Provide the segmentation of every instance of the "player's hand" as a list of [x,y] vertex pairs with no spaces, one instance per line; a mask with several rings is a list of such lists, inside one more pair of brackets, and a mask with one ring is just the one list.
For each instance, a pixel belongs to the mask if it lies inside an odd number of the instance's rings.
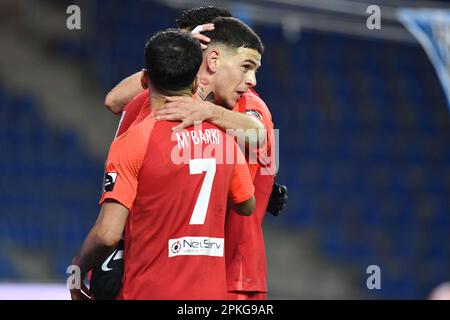
[[73,300],[93,300],[93,298],[88,289],[82,281],[81,286],[81,288],[79,289],[71,289],[70,291],[72,301]]
[[200,33],[202,32],[214,30],[214,24],[210,23],[206,24],[200,25],[193,29],[191,33],[193,38],[197,39],[200,43],[202,50],[206,50],[207,49],[207,45],[211,40],[210,38]]
[[280,185],[276,183],[274,183],[271,195],[269,201],[267,209],[267,211],[271,213],[272,215],[277,216],[281,213],[280,212],[284,210],[287,204],[288,200],[287,191],[287,187],[284,185]]
[[166,101],[161,108],[151,113],[158,121],[181,121],[180,124],[171,129],[175,132],[180,131],[187,127],[191,126],[197,123],[208,120],[211,116],[211,108],[212,104],[209,102],[195,99],[191,97],[172,96],[170,97],[166,97]]

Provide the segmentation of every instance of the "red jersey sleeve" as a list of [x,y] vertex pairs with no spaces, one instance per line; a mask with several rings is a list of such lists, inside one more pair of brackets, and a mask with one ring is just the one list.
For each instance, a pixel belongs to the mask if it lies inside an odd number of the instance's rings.
[[154,119],[150,118],[132,128],[114,140],[110,148],[106,165],[103,189],[103,193],[99,203],[101,204],[107,199],[112,199],[117,201],[129,209],[131,209],[137,193],[138,179],[139,172],[146,152],[150,134],[154,124]]
[[[123,109],[121,119],[120,119],[116,133],[116,137],[121,135],[128,130],[137,119],[143,120],[144,117],[150,113],[149,90],[150,89],[146,89],[133,98]],[[148,110],[148,112],[143,112]]]
[[267,106],[261,98],[253,91],[248,91],[243,96],[233,110],[240,112],[257,119],[263,124],[266,130],[266,138],[264,143],[253,146],[250,150],[246,149],[246,156],[248,156],[248,160],[249,168],[253,178],[254,178],[259,167],[269,168],[272,173],[276,171],[275,151],[274,149],[275,137],[275,132],[271,114]]
[[[241,107],[242,112],[249,116],[253,117],[261,121],[267,131],[266,136],[266,142],[268,147],[270,147],[272,142],[270,135],[270,131],[273,130],[273,126],[272,117],[268,108],[264,101],[257,95],[253,92],[249,92],[245,95],[245,99],[242,100],[243,105]],[[265,147],[265,143],[264,145],[258,146],[258,150],[259,150]]]
[[253,196],[255,190],[253,184],[253,180],[248,167],[244,156],[236,143],[235,145],[236,155],[229,193],[229,198],[235,203],[241,203],[249,199]]

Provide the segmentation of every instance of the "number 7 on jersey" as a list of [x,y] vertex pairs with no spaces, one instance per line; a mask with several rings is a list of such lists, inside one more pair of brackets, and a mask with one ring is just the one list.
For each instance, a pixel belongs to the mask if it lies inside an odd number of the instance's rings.
[[204,224],[206,217],[208,207],[213,183],[216,171],[216,159],[212,158],[208,159],[193,159],[189,160],[190,175],[199,174],[206,171],[205,177],[203,181],[202,186],[193,211],[189,224],[192,225],[199,225]]

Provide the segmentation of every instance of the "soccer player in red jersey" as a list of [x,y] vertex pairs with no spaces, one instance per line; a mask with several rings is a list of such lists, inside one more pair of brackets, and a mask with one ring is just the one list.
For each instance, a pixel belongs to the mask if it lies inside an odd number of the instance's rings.
[[[287,199],[285,187],[273,183],[275,171],[274,166],[274,153],[273,136],[271,130],[273,126],[270,112],[265,104],[254,91],[250,90],[242,94],[238,104],[234,104],[233,111],[226,110],[211,103],[186,97],[180,98],[172,97],[164,110],[168,113],[162,114],[160,119],[175,120],[177,112],[183,122],[182,126],[192,123],[196,120],[210,121],[224,129],[234,129],[238,128],[251,129],[267,129],[263,135],[257,133],[249,138],[257,141],[260,148],[253,151],[257,154],[257,161],[249,165],[254,179],[256,203],[256,208],[253,215],[248,219],[231,218],[227,220],[227,227],[226,232],[233,238],[227,238],[226,254],[227,258],[228,286],[231,299],[262,299],[266,297],[267,288],[266,281],[266,266],[263,235],[261,225],[270,198],[270,212],[276,215],[284,208]],[[105,102],[107,106],[115,111],[126,102],[127,97],[124,93],[143,89],[132,76],[123,82],[108,95]],[[193,29],[197,23],[204,23],[212,21],[195,19],[195,23],[189,28],[189,19],[197,14],[202,15],[203,8],[189,10],[184,16],[182,28]],[[212,91],[210,84],[214,81],[214,75],[208,79],[208,71],[205,67],[203,74],[204,85],[200,80],[200,87],[203,91],[202,98],[208,97]],[[254,73],[259,63],[244,60],[238,67],[249,74]],[[127,105],[126,110],[142,110],[143,105],[137,102],[139,97],[145,98],[145,90]],[[122,123],[120,129],[123,133],[135,119],[131,119],[126,123]],[[216,116],[219,110],[223,110],[222,118]],[[124,119],[132,118],[132,113],[127,113]],[[121,99],[111,99],[112,95]],[[215,10],[209,9],[208,15]],[[220,82],[216,82],[216,86],[221,86]],[[150,112],[148,108],[144,108],[145,112]],[[215,35],[206,33],[209,37]],[[245,230],[244,234],[238,231]],[[228,108],[233,107],[228,104]]]
[[[258,145],[246,154],[250,171],[254,179],[256,208],[252,216],[248,219],[237,219],[230,208],[226,223],[226,244],[227,278],[229,294],[229,299],[267,299],[266,268],[266,262],[262,224],[273,188],[275,171],[273,123],[269,111],[263,100],[251,91],[247,91],[241,98],[238,103],[234,106],[233,110],[254,118],[262,122],[267,131],[267,135],[262,146]],[[167,109],[160,109],[163,113],[155,112],[156,116],[165,114],[159,118],[168,120],[183,119],[176,114],[186,111],[186,118],[191,117],[187,109],[195,105],[192,112],[197,112],[196,119],[203,119],[202,110],[206,110],[203,114],[207,117],[208,106],[201,106],[198,101],[190,101],[190,97],[183,97],[179,99],[170,99],[179,103],[178,109],[172,101]]]
[[[259,137],[259,132],[250,130],[250,134],[243,138],[249,142],[249,147],[253,149],[248,153],[249,167],[254,179],[256,204],[257,208],[250,219],[243,219],[235,218],[233,212],[227,215],[226,228],[226,246],[227,278],[230,299],[265,299],[267,294],[266,275],[266,262],[262,224],[274,182],[275,169],[273,146],[273,125],[270,113],[266,105],[258,95],[250,90],[240,95],[239,103],[234,105],[223,101],[215,101],[234,110],[261,123],[266,134],[264,137]],[[189,97],[174,97],[164,108],[155,112],[155,118],[162,120],[180,120],[184,121],[176,128],[181,128],[196,120],[209,121],[214,123],[214,111],[215,105],[196,100]],[[230,35],[220,33],[220,24],[223,19],[219,18],[213,22],[217,29],[203,33],[212,40],[207,49],[206,55],[214,53],[216,43]],[[250,56],[240,65],[243,72],[255,73],[260,63],[256,56]],[[199,73],[200,83],[206,83],[211,82],[208,76],[208,71],[203,63]],[[198,90],[205,96],[219,92],[217,87],[206,85]],[[227,129],[241,129],[241,125],[228,124]],[[226,77],[233,78],[234,73],[229,71],[222,81],[226,81]],[[227,28],[229,33],[236,32],[230,28]],[[254,154],[254,162],[250,161]]]
[[[99,264],[116,245],[125,229],[125,270],[119,299],[225,299],[227,295],[224,250],[224,229],[228,195],[240,213],[248,215],[254,210],[253,183],[244,158],[235,141],[218,128],[212,124],[206,123],[200,128],[191,126],[176,134],[172,130],[172,123],[148,117],[114,140],[108,156],[104,192],[100,202],[102,206],[98,219],[72,263],[79,266],[83,276],[91,268]],[[179,31],[164,31],[152,37],[146,46],[146,69],[143,73],[142,80],[144,86],[151,85],[151,107],[156,110],[164,103],[164,96],[181,95],[191,96],[196,86],[194,80],[202,60],[202,55],[199,43],[186,33]],[[70,291],[74,299],[82,298],[81,289]],[[184,154],[181,161],[175,161],[175,154]],[[199,151],[203,157],[193,156]],[[232,152],[231,163],[226,162]]]
[[254,154],[247,154],[248,165],[253,178],[255,190],[256,207],[250,219],[234,219],[235,212],[231,207],[226,219],[226,250],[227,284],[229,293],[227,299],[240,300],[263,300],[267,298],[267,280],[266,260],[262,225],[274,182],[275,170],[274,146],[273,125],[270,112],[264,102],[253,92],[249,90],[239,101],[232,110],[234,110],[259,119],[267,130],[266,142],[262,146],[258,146],[249,152]]

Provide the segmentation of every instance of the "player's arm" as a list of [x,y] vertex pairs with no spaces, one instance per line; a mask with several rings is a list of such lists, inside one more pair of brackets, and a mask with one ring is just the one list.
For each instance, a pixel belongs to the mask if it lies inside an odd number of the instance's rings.
[[[79,266],[81,274],[81,284],[87,272],[91,269],[98,266],[114,250],[121,238],[128,215],[129,211],[132,207],[137,193],[138,177],[147,146],[150,130],[145,130],[144,123],[134,127],[125,134],[114,140],[109,151],[105,172],[104,191],[100,200],[101,208],[99,216],[95,224],[88,235],[79,252],[73,259],[73,264]],[[83,286],[80,288],[71,290],[71,295],[73,299],[79,299],[86,298],[89,293]],[[85,295],[81,292],[85,289]]]
[[263,123],[259,120],[246,114],[229,110],[217,105],[210,103],[209,116],[206,120],[225,130],[230,129],[234,130],[239,142],[241,138],[247,144],[256,145],[263,145],[266,137],[266,129]]
[[255,198],[253,195],[252,197],[245,201],[240,203],[234,204],[233,205],[233,209],[237,212],[242,215],[248,216],[251,215],[254,210],[255,206]]
[[143,90],[140,79],[141,77],[141,71],[135,73],[124,79],[117,85],[106,95],[105,102],[105,106],[112,112],[116,114],[121,113],[126,104],[130,101]]
[[[106,97],[104,102],[105,106],[112,112],[116,114],[120,114],[127,103],[128,103],[137,95],[143,90],[140,79],[141,75],[141,70],[124,79],[109,92]],[[214,29],[214,25],[211,23],[207,23],[209,24],[200,25],[195,28],[192,32],[192,36],[199,41],[203,50],[207,49],[207,44],[212,40],[201,33],[201,32],[210,31]]]
[[170,121],[181,121],[181,123],[173,128],[174,131],[179,131],[199,121],[207,121],[214,124],[223,130],[234,130],[238,139],[252,145],[260,145],[264,144],[266,137],[266,129],[262,121],[254,117],[238,112],[232,111],[208,101],[199,100],[189,97],[168,97],[164,107],[154,112],[155,119],[159,121],[163,120]]
[[[97,266],[107,258],[116,247],[122,236],[129,211],[124,205],[114,201],[108,200],[103,203],[97,220],[84,241],[78,254],[73,258],[72,263],[80,268],[81,281],[82,283],[88,271]],[[77,299],[82,298],[79,290],[75,289],[70,291],[73,299]]]
[[230,186],[229,195],[233,208],[237,212],[242,215],[251,215],[255,207],[254,187],[251,175],[245,160],[244,156],[238,146],[234,143],[236,157]]

